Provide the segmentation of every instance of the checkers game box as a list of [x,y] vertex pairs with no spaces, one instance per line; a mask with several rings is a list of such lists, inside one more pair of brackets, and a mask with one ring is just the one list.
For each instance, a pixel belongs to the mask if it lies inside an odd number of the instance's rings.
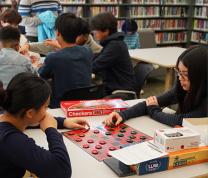
[[117,112],[127,109],[129,107],[127,103],[120,99],[101,99],[97,100],[87,100],[69,101],[62,101],[60,105],[62,109],[65,113],[67,117],[75,117],[90,116],[94,116],[105,115],[109,114],[114,111],[118,111]]

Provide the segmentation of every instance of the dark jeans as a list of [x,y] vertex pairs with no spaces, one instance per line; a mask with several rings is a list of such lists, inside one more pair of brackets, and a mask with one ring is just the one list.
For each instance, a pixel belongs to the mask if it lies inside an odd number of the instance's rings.
[[38,37],[32,36],[26,36],[29,42],[38,42]]

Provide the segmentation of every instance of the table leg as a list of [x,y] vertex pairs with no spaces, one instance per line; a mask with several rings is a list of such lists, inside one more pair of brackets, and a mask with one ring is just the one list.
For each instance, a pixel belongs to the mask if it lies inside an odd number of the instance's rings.
[[165,84],[165,91],[169,90],[172,86],[174,81],[174,72],[173,68],[168,68],[166,69]]

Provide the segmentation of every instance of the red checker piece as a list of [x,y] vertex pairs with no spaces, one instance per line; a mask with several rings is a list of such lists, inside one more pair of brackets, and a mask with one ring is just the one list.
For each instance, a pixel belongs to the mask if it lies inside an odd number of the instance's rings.
[[85,134],[81,133],[80,132],[79,137],[85,137]]
[[103,145],[106,144],[106,141],[99,141],[99,144]]
[[87,148],[85,149],[89,148],[89,144],[85,144],[84,143],[83,148]]
[[98,130],[94,130],[94,133],[97,134],[101,131]]
[[98,151],[96,150],[92,150],[92,154],[98,154]]
[[100,145],[96,145],[95,148],[97,149],[101,149],[103,147]]
[[86,142],[90,143],[94,143],[94,140],[90,139]]
[[75,141],[77,142],[81,142],[83,140],[80,138],[76,138]]
[[110,149],[108,150],[112,151],[116,150],[116,147],[112,147],[114,146],[108,148]]

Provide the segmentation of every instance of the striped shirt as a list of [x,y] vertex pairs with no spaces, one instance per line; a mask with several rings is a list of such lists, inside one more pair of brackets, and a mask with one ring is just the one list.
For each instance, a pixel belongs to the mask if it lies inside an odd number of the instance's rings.
[[37,27],[41,22],[39,18],[38,19],[38,14],[39,14],[48,10],[52,11],[56,15],[58,15],[62,10],[61,4],[60,4],[59,0],[47,0],[49,1],[43,0],[21,0],[19,6],[18,11],[22,17],[22,21],[20,25],[25,26],[26,34],[28,36],[32,36],[37,37]]
[[128,49],[135,49],[140,48],[139,37],[138,33],[136,31],[135,33],[128,35],[130,34],[125,34],[124,42],[127,44]]

